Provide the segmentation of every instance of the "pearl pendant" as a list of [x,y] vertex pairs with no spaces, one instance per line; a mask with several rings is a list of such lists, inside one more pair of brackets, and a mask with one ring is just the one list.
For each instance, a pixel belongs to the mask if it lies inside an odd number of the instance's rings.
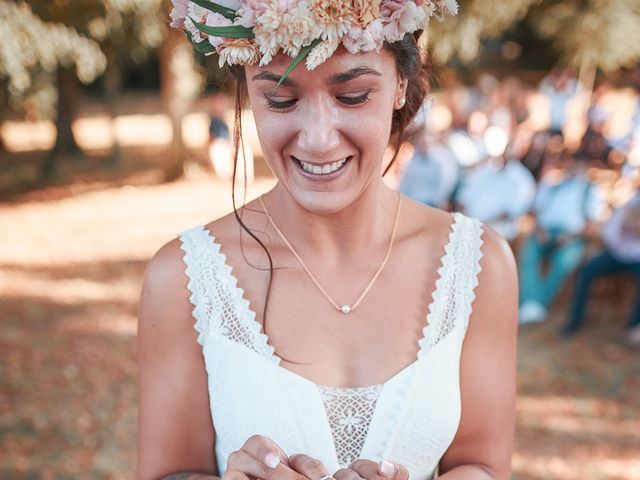
[[350,306],[346,304],[341,307],[342,314],[349,314],[351,311],[352,310]]

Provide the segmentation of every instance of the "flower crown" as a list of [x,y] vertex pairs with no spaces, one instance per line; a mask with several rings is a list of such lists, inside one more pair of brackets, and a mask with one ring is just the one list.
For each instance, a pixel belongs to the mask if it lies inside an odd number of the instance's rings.
[[381,49],[384,41],[393,42],[403,39],[404,35],[426,28],[431,17],[446,14],[455,15],[459,9],[456,0],[219,0],[172,0],[173,5],[171,26],[184,29],[197,50],[206,55],[218,53],[220,68],[224,65],[269,64],[274,56],[281,51],[293,58],[281,81],[304,59],[308,70],[312,70],[329,58],[341,44],[352,54]]

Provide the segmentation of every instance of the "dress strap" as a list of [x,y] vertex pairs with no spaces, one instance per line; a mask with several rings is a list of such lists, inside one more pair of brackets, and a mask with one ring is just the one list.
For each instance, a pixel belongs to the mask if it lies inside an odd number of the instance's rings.
[[420,342],[419,356],[421,356],[450,334],[455,331],[463,337],[466,332],[478,281],[477,277],[481,269],[480,262],[482,255],[482,223],[456,211],[449,238],[438,274],[438,278],[427,318],[427,325],[424,330],[424,335]]
[[199,225],[180,233],[181,248],[184,252],[185,273],[189,280],[187,287],[191,294],[189,299],[193,306],[194,328],[198,333],[197,342],[204,347],[212,336],[220,335],[245,346],[276,364],[280,359],[274,355],[274,349],[269,345],[267,336],[261,332],[261,325],[255,320],[255,313],[250,307],[248,300],[244,298],[244,290],[237,285],[237,280],[227,262],[226,256],[221,252],[221,246],[203,225]]

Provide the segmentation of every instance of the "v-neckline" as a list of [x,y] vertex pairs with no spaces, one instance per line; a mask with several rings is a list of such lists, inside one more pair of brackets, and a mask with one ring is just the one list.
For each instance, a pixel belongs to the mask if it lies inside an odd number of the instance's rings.
[[451,214],[454,219],[450,222],[447,240],[443,248],[444,252],[440,258],[440,264],[437,270],[435,284],[428,307],[422,334],[417,340],[418,350],[416,357],[411,363],[394,374],[382,383],[356,387],[338,387],[322,385],[314,382],[304,376],[286,368],[281,365],[282,358],[275,351],[275,347],[271,344],[268,334],[262,330],[262,326],[256,319],[256,312],[252,309],[250,300],[246,298],[244,289],[240,286],[237,278],[233,273],[233,268],[228,262],[227,256],[222,252],[222,245],[216,241],[216,237],[203,225],[199,225],[209,239],[220,258],[220,263],[230,279],[230,286],[239,300],[242,310],[238,313],[240,318],[245,319],[254,327],[266,350],[270,352],[268,359],[275,368],[280,370],[301,382],[315,387],[347,391],[369,388],[380,385],[384,388],[388,384],[394,381],[416,365],[419,361],[424,347],[424,343],[429,336],[429,332],[434,329],[437,311],[436,307],[439,298],[440,286],[444,279],[447,264],[453,255],[452,248],[457,227],[460,218],[459,213],[455,212]]

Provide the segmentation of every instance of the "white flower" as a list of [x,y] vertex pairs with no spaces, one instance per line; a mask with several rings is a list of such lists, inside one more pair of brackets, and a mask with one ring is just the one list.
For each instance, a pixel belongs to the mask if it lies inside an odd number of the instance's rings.
[[219,65],[221,69],[224,64],[233,65],[242,65],[253,64],[257,62],[259,55],[256,45],[249,39],[227,39],[222,44],[219,51]]
[[283,23],[286,27],[283,37],[282,46],[284,52],[291,57],[296,57],[302,47],[309,44],[314,40],[319,37],[321,32],[319,26],[314,20],[308,9],[308,5],[298,5],[298,6],[286,12],[283,18]]
[[341,38],[348,31],[351,24],[355,21],[354,14],[354,9],[349,0],[312,0],[310,7],[321,30],[321,39],[333,42]]
[[306,58],[306,62],[307,69],[311,71],[319,65],[323,63],[333,54],[340,44],[340,39],[332,40],[326,40],[320,43],[313,48],[310,52]]
[[278,51],[285,37],[286,30],[286,26],[281,20],[284,12],[280,11],[279,4],[275,1],[269,1],[264,6],[264,10],[255,16],[255,26],[253,30],[256,42],[262,55],[260,66],[264,66],[270,62],[272,58]]

